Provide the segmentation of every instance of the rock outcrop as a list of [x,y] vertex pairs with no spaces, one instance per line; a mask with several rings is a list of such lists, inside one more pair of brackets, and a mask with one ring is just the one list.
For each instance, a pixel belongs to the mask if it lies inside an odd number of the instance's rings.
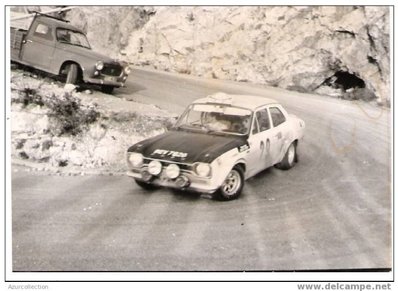
[[333,6],[289,7],[285,6],[269,7],[185,7],[155,7],[151,19],[139,29],[131,33],[125,48],[129,60],[136,65],[150,65],[158,69],[207,77],[251,82],[306,92],[317,92],[321,94],[336,95],[343,98],[371,100],[375,99],[381,103],[388,103],[390,99],[389,81],[390,71],[389,8],[378,6]]

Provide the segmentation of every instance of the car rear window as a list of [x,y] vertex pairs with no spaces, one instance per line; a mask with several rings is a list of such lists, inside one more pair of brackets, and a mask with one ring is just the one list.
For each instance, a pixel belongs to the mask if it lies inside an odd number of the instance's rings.
[[48,40],[52,40],[53,38],[51,33],[51,29],[46,25],[41,23],[39,23],[36,28],[34,32],[34,35]]

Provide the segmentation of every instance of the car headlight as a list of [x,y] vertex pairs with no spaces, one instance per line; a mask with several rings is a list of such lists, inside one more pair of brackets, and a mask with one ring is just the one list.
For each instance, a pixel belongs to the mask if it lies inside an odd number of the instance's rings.
[[169,164],[166,168],[166,174],[170,179],[174,179],[178,177],[180,173],[180,169],[178,165],[174,164]]
[[140,167],[143,163],[143,155],[139,153],[130,153],[128,159],[132,166],[135,167]]
[[201,177],[209,177],[211,173],[211,166],[209,164],[205,163],[197,163],[194,168],[197,175]]
[[102,61],[98,61],[95,66],[96,69],[100,71],[101,70],[104,68],[104,63]]
[[152,160],[148,165],[148,172],[153,175],[159,175],[161,172],[162,168],[162,164],[158,161]]
[[124,69],[124,73],[128,75],[129,73],[130,75],[131,70],[132,69],[128,66],[127,65]]

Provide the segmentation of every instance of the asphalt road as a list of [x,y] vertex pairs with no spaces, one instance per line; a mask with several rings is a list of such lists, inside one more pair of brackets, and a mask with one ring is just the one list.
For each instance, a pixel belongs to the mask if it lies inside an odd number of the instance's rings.
[[155,104],[178,113],[194,99],[219,91],[260,95],[274,98],[282,103],[288,110],[306,121],[305,137],[299,148],[300,162],[288,172],[272,168],[247,181],[240,200],[220,202],[195,194],[162,189],[152,192],[142,190],[126,176],[58,176],[28,172],[23,168],[12,166],[12,257],[14,271],[165,271],[318,270],[392,268],[392,223],[390,110],[369,105],[345,101],[241,83],[202,79],[134,69],[127,88],[116,90],[115,98],[123,98]]

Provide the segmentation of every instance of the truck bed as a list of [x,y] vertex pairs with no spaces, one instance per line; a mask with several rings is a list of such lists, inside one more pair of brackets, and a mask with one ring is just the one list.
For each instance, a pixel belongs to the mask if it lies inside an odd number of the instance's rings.
[[14,61],[19,61],[20,57],[21,49],[23,40],[24,40],[26,33],[27,35],[27,30],[11,27],[10,39],[11,51],[11,60]]

